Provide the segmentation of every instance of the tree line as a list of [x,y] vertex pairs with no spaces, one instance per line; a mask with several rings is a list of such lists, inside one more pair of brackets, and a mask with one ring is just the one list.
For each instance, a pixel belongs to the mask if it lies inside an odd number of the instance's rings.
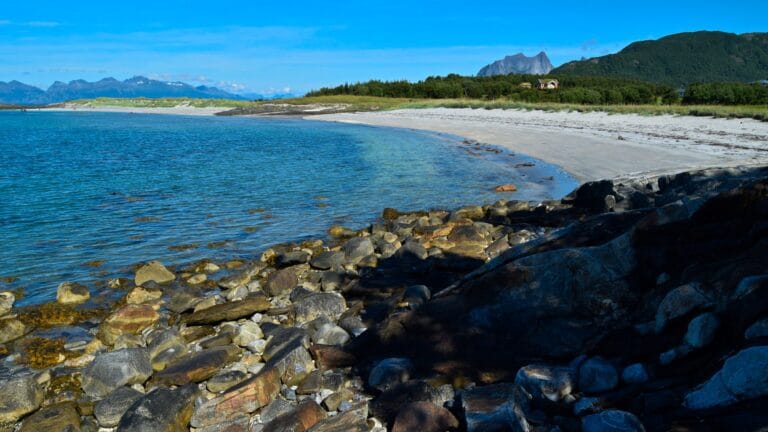
[[[443,77],[432,76],[417,82],[376,80],[323,88],[310,92],[306,96],[346,95],[420,99],[459,99],[463,98],[492,100],[499,99],[527,102],[549,102],[593,105],[608,104],[612,105],[661,104],[744,104],[748,105],[767,104],[768,86],[757,84],[694,84],[688,87],[683,95],[672,86],[635,80],[605,77],[514,75],[503,75],[488,77],[463,76],[453,74]],[[538,79],[558,79],[560,88],[553,90],[539,90],[535,88]]]

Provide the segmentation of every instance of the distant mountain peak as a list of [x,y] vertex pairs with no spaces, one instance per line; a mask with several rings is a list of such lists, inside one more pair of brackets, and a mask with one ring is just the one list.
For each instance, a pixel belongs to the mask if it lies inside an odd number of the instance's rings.
[[482,77],[487,76],[515,74],[522,74],[545,75],[552,71],[553,67],[548,57],[543,50],[533,57],[527,57],[523,52],[507,56],[484,67],[479,71],[477,75]]

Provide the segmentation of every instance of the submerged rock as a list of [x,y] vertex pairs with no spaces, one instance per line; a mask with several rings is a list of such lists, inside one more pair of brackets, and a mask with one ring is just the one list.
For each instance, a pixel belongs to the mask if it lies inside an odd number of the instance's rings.
[[19,320],[14,318],[7,318],[5,319],[0,319],[0,345],[20,338],[32,330]]
[[114,312],[104,320],[100,328],[100,337],[106,344],[111,345],[121,336],[126,335],[134,335],[139,333],[146,328],[155,325],[159,320],[159,315],[150,305],[131,305],[129,304],[122,307]]

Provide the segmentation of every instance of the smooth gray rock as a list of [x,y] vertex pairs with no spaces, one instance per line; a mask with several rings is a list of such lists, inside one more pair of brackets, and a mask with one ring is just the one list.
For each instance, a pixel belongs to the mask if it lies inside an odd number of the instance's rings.
[[347,241],[342,248],[346,260],[351,263],[356,264],[366,257],[376,252],[370,237],[356,237]]
[[615,367],[607,361],[599,357],[595,357],[587,360],[580,366],[579,371],[578,387],[580,391],[591,394],[595,393],[599,393],[611,390],[618,385],[619,377]]
[[44,395],[43,390],[38,384],[33,375],[16,376],[4,382],[0,382],[0,425],[16,422],[24,416],[38,409],[43,401]]
[[556,367],[544,365],[528,365],[519,369],[515,378],[515,383],[527,392],[533,399],[547,399],[555,402],[572,393],[575,387],[575,382],[574,371],[568,367]]
[[99,354],[95,359],[82,373],[82,387],[87,395],[100,398],[105,396],[119,387],[129,384],[142,384],[152,375],[153,371],[151,365],[148,350],[141,348],[130,348]]
[[14,318],[8,318],[4,319],[0,319],[0,345],[17,339],[25,335],[31,330],[19,320]]
[[726,360],[722,369],[706,382],[686,396],[684,406],[693,409],[703,409],[720,406],[727,406],[742,400],[747,400],[762,397],[768,395],[768,346],[755,346],[743,350]]
[[413,364],[408,358],[388,358],[377,363],[371,371],[369,375],[368,382],[369,386],[377,389],[381,391],[387,390],[395,385],[409,380],[415,369]]
[[297,251],[285,252],[278,255],[275,262],[279,268],[291,266],[301,264],[307,263],[310,259],[310,255],[307,251]]
[[159,388],[147,394],[133,404],[119,422],[117,432],[170,432],[188,430],[188,425],[192,414],[194,399],[197,393],[197,386],[190,384],[173,390],[165,388]]
[[326,345],[342,345],[346,343],[350,340],[350,335],[342,328],[333,324],[327,323],[328,324],[323,324],[316,329],[311,338],[314,343]]
[[10,292],[0,292],[0,317],[1,317],[7,314],[11,311],[15,301],[15,295]]
[[700,284],[692,283],[678,287],[672,290],[664,297],[657,310],[655,321],[657,332],[663,331],[668,321],[685,315],[708,304],[709,300],[700,290]]
[[271,296],[276,296],[294,289],[298,284],[298,279],[295,267],[289,267],[277,271],[269,275],[264,286],[264,291]]
[[649,380],[649,376],[647,371],[644,365],[640,363],[636,363],[626,367],[622,372],[622,379],[625,383],[632,384],[639,384],[647,382]]
[[689,324],[684,340],[687,345],[693,348],[701,348],[709,345],[714,338],[720,324],[719,319],[712,313],[705,313],[693,319]]
[[329,270],[340,266],[344,264],[345,256],[344,252],[338,251],[327,251],[319,253],[310,260],[310,266],[316,269],[321,270]]
[[413,240],[409,240],[404,243],[397,251],[394,256],[398,258],[415,258],[421,260],[425,260],[428,256],[428,252],[420,242]]
[[108,396],[95,404],[94,411],[94,415],[101,427],[113,427],[117,426],[125,412],[139,399],[144,396],[144,394],[129,387],[120,387],[108,395]]
[[163,284],[175,280],[175,276],[173,272],[169,271],[160,261],[151,261],[141,267],[136,271],[134,281],[136,286],[140,286],[148,282],[153,281],[159,284]]
[[294,304],[295,317],[297,322],[308,322],[320,317],[325,317],[333,321],[337,320],[346,309],[346,303],[343,297],[334,293],[314,293],[306,296]]
[[609,410],[587,416],[582,418],[582,432],[645,432],[645,428],[639,420],[634,414],[628,412],[617,410]]

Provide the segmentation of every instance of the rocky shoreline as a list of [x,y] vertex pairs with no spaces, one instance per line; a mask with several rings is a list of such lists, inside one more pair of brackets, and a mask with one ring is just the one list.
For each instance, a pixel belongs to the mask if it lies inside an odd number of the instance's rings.
[[161,431],[549,431],[758,430],[768,422],[768,167],[700,171],[656,178],[586,183],[563,200],[535,203],[502,200],[488,206],[469,206],[457,210],[403,213],[386,208],[379,222],[359,231],[332,226],[329,241],[316,240],[270,248],[257,262],[201,262],[179,269],[154,261],[137,268],[133,279],[109,280],[110,289],[124,293],[116,303],[93,308],[90,288],[66,281],[59,286],[56,303],[14,309],[15,293],[0,292],[0,431],[76,430]]

